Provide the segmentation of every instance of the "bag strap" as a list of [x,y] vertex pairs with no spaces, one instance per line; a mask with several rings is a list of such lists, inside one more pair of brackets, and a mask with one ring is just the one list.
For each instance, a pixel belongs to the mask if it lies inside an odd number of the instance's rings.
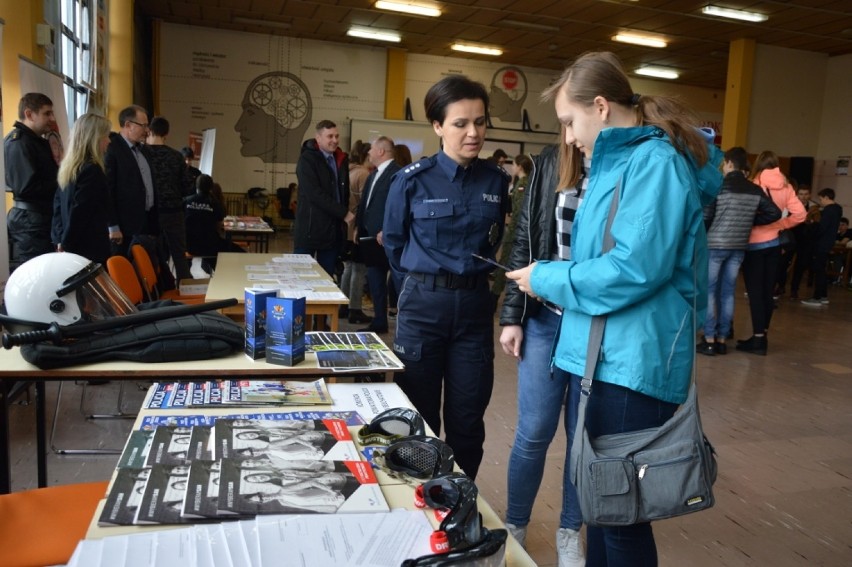
[[[572,453],[577,454],[581,440],[585,433],[585,419],[587,403],[600,354],[606,320],[606,315],[592,316],[587,351],[587,355],[583,378],[581,382],[581,393],[578,407],[577,426],[572,445]],[[620,199],[621,178],[619,178],[614,193],[604,230],[602,253],[606,253],[616,246],[611,233],[611,229]]]
[[[585,432],[585,422],[586,408],[600,355],[607,316],[603,315],[592,316],[590,328],[586,362],[583,377],[581,381],[581,394],[578,407],[577,426],[572,446],[577,445]],[[611,230],[620,197],[621,177],[617,184],[605,227],[602,249],[603,254],[608,252],[616,245],[611,234]],[[692,332],[693,340],[693,359],[690,386],[687,398],[682,407],[697,405],[697,397],[695,393],[695,385],[697,381],[697,369],[695,349],[695,319],[697,312],[697,295],[693,296],[693,328]],[[694,290],[697,290],[697,268],[693,254],[693,278]]]

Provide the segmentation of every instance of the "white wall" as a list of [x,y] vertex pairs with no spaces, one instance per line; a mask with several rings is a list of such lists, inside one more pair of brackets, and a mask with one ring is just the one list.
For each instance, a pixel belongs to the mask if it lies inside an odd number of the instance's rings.
[[833,187],[837,193],[837,200],[844,205],[846,217],[852,214],[852,176],[835,176],[837,157],[852,155],[852,119],[850,115],[850,101],[852,101],[852,55],[832,57],[828,61],[819,134],[818,159],[815,175],[815,188]]
[[819,124],[822,116],[822,103],[829,56],[811,52],[761,45],[757,45],[747,140],[747,149],[754,154],[769,149],[781,156],[817,156],[820,138]]

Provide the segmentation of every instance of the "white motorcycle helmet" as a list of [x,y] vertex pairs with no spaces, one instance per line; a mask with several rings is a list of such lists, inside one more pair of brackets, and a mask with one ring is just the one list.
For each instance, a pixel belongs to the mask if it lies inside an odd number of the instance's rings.
[[54,323],[65,326],[81,322],[97,321],[133,313],[138,311],[126,295],[109,276],[101,265],[76,254],[65,252],[43,254],[26,262],[12,273],[6,284],[4,300],[7,315],[23,326],[29,325],[38,328]]

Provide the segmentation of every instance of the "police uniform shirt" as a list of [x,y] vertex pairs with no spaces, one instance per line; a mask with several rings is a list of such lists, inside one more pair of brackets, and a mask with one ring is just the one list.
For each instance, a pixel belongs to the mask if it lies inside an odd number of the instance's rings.
[[493,258],[502,237],[506,212],[509,177],[494,164],[477,158],[466,168],[459,165],[442,151],[434,156],[420,160],[397,173],[388,196],[383,227],[384,246],[392,267],[398,272],[417,272],[429,274],[448,273],[467,276],[490,271],[491,265],[474,258],[471,253]]
[[45,207],[44,214],[52,215],[53,198],[57,188],[57,179],[58,167],[48,141],[34,132],[27,125],[17,121],[5,140],[6,186],[13,191],[15,200],[37,204]]

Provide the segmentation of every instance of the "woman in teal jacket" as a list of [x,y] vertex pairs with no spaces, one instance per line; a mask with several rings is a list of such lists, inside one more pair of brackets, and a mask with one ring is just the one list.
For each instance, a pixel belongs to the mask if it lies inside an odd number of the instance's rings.
[[[571,381],[582,379],[592,315],[607,315],[601,356],[587,410],[586,428],[592,437],[662,425],[686,398],[694,355],[694,337],[706,304],[707,245],[701,207],[712,200],[721,186],[721,151],[707,144],[692,113],[671,98],[635,95],[616,57],[609,53],[587,53],[575,61],[545,94],[554,98],[558,117],[566,129],[566,140],[592,159],[589,186],[573,226],[571,261],[541,262],[507,274],[526,293],[565,308],[554,359],[557,372],[569,373]],[[650,523],[619,528],[587,527],[587,566],[654,566],[658,560]],[[620,195],[610,231],[616,245],[608,253],[602,253],[605,228],[615,191]]]

